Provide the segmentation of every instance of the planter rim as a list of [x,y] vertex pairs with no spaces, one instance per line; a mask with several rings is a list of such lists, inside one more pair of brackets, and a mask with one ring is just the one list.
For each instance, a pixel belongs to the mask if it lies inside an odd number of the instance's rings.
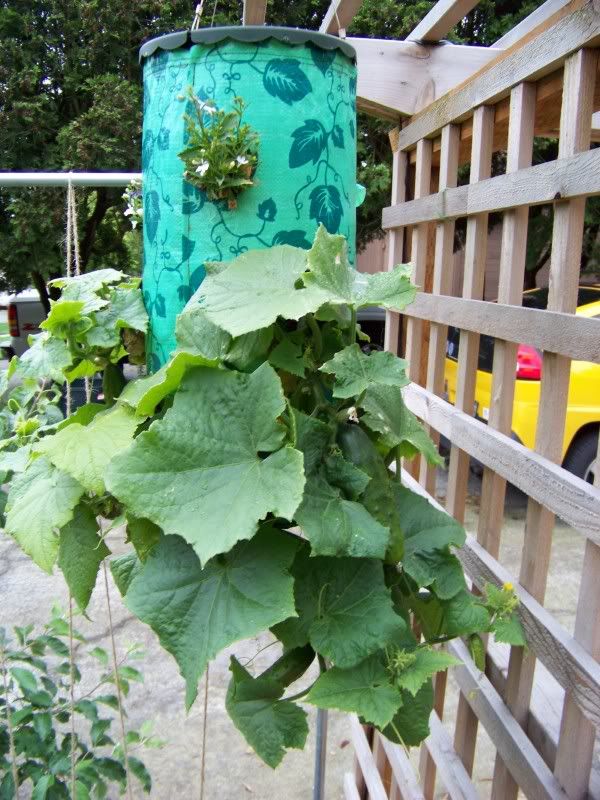
[[148,40],[139,48],[139,61],[152,55],[158,50],[172,50],[200,43],[213,44],[228,39],[247,43],[261,42],[272,38],[291,45],[302,45],[309,43],[326,50],[338,49],[355,62],[356,54],[354,47],[345,40],[328,34],[296,28],[263,26],[225,26],[177,31]]

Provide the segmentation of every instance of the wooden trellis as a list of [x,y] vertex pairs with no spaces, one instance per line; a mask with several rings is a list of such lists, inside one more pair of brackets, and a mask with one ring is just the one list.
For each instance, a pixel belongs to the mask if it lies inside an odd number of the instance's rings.
[[[344,791],[347,799],[408,800],[433,797],[437,777],[449,798],[478,798],[472,778],[478,729],[484,727],[497,752],[490,795],[497,800],[512,800],[520,792],[533,799],[598,796],[591,771],[600,707],[600,491],[560,468],[571,358],[600,363],[600,320],[575,317],[586,197],[600,194],[600,149],[589,149],[598,136],[593,113],[600,108],[597,49],[600,45],[600,4],[592,0],[549,0],[495,45],[487,57],[477,52],[468,75],[450,91],[416,91],[405,73],[396,89],[388,73],[385,93],[395,92],[393,101],[385,100],[373,73],[373,50],[358,39],[359,107],[400,122],[391,139],[394,152],[392,204],[383,211],[383,226],[388,232],[388,266],[411,259],[414,280],[423,290],[408,311],[404,333],[397,313],[387,314],[386,345],[408,356],[414,384],[406,389],[405,402],[437,435],[443,434],[451,443],[446,512],[464,519],[469,456],[484,464],[479,525],[459,555],[476,591],[487,582],[515,584],[530,649],[512,648],[506,670],[495,648],[489,648],[485,675],[477,669],[461,641],[451,649],[465,664],[452,672],[461,692],[452,737],[443,723],[446,677],[438,674],[430,736],[422,747],[418,770],[403,749],[351,720],[357,774],[346,776]],[[572,637],[543,606],[555,515],[574,527],[586,539],[575,631]],[[522,308],[529,206],[553,203],[554,213],[548,311]],[[543,373],[535,449],[529,450],[510,437],[517,344],[531,344],[543,351]],[[467,0],[440,0],[406,42],[379,43],[381,59],[412,57],[410,47],[423,47],[434,60],[440,56],[428,43],[439,40],[477,3]],[[508,479],[529,496],[520,574],[512,576],[499,561],[505,492]],[[490,416],[487,426],[472,416],[480,334],[495,337]],[[489,213],[500,212],[503,218],[498,304],[482,301]],[[564,691],[561,727],[553,732],[536,701],[535,665],[538,660]],[[460,328],[456,405],[442,399],[448,325]],[[450,297],[454,227],[458,218],[467,218],[463,297]],[[333,0],[321,30],[342,34],[361,4],[355,0]],[[533,136],[559,137],[558,159],[553,162],[532,166]],[[432,498],[435,476],[425,463],[405,469],[405,482]],[[506,173],[490,178],[493,151],[506,150]],[[471,162],[469,185],[457,187],[459,165]]]

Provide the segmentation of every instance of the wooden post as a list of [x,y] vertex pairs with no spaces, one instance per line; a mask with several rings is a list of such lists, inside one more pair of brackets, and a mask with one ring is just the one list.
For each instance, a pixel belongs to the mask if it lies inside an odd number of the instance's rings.
[[[392,184],[391,200],[393,204],[404,202],[406,195],[406,174],[408,158],[406,152],[397,150],[397,136],[389,135],[393,149]],[[388,232],[387,270],[391,270],[398,264],[402,262],[404,242],[404,228],[395,228]],[[385,334],[384,345],[386,349],[398,355],[399,329],[399,313],[386,311]]]

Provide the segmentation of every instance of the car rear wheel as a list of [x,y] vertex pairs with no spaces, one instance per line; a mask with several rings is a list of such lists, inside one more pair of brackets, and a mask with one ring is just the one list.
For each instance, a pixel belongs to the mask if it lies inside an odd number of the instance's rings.
[[572,445],[565,460],[564,467],[571,472],[589,483],[594,483],[594,478],[599,466],[597,462],[598,442],[598,430],[594,431],[589,431],[578,437]]

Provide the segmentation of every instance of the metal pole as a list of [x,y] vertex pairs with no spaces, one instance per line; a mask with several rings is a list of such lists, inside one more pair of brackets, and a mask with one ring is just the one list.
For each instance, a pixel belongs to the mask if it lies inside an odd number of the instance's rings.
[[126,187],[133,179],[141,180],[141,173],[114,172],[0,172],[0,187],[19,187],[40,186],[67,187],[70,183],[74,186]]
[[317,712],[316,735],[315,767],[314,774],[313,800],[324,800],[325,794],[325,780],[327,749],[328,711],[324,709],[319,708]]

